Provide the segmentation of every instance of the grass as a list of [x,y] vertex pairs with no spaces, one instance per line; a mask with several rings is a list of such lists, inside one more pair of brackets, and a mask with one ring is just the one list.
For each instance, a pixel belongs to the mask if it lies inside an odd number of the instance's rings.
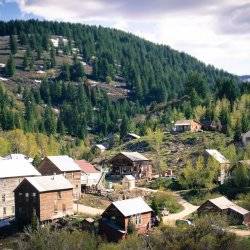
[[166,209],[171,213],[175,213],[179,212],[183,210],[183,206],[180,204],[178,202],[177,198],[169,191],[159,191],[151,195],[150,200],[150,204],[154,200],[160,210]]
[[182,193],[183,198],[189,202],[194,205],[199,206],[205,202],[210,199],[216,198],[220,196],[221,196],[221,194],[214,192],[210,190],[190,190],[192,191],[184,192],[183,191],[183,195]]

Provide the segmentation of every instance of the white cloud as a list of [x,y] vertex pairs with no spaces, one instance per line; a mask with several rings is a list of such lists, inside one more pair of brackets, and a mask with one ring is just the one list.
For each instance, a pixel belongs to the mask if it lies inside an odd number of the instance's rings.
[[250,24],[250,11],[249,0],[211,0],[153,0],[60,0],[6,0],[9,1],[16,1],[19,5],[22,12],[39,16],[48,20],[53,20],[79,22],[93,24],[98,24],[128,31],[136,34],[152,41],[169,45],[174,48],[188,53],[205,62],[227,70],[233,73],[244,74],[250,73],[250,56],[249,52]]

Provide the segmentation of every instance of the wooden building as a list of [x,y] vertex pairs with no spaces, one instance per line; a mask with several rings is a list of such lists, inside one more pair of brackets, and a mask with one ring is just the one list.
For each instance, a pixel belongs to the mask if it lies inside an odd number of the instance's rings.
[[243,134],[242,134],[241,138],[242,136],[242,142],[245,147],[248,147],[246,146],[250,145],[250,131],[247,132]]
[[152,168],[151,161],[141,154],[137,152],[121,152],[115,156],[110,160],[111,166],[111,176],[122,177],[126,175],[132,175],[137,179],[151,179],[152,175]]
[[136,140],[142,138],[140,136],[134,133],[128,133],[128,134],[124,136],[123,141],[128,142],[129,141]]
[[152,216],[152,210],[143,199],[139,197],[139,198],[128,199],[114,202],[103,212],[102,217],[100,223],[100,230],[101,234],[105,236],[109,241],[118,241],[125,238],[127,234],[129,229],[129,225],[133,225],[138,234],[144,234],[148,232],[151,228]]
[[38,168],[42,175],[44,175],[63,174],[65,178],[69,180],[73,186],[73,192],[74,198],[75,200],[80,198],[81,192],[81,169],[76,163],[73,159],[66,155],[61,155],[63,156],[51,156],[45,157],[43,161],[40,164]]
[[34,166],[26,160],[0,160],[0,220],[6,218],[13,217],[15,214],[14,193],[13,194],[14,189],[18,186],[25,177],[34,176],[40,176],[41,174],[36,170]]
[[220,213],[229,216],[230,219],[236,224],[241,224],[250,225],[250,212],[247,210],[237,205],[226,198],[227,197],[222,196],[217,198],[211,199],[202,204],[197,210],[198,214],[216,213]]
[[125,175],[122,181],[122,185],[125,190],[131,190],[135,188],[135,184],[136,180],[135,180],[134,176],[130,175]]
[[49,221],[73,214],[73,186],[64,176],[60,175],[52,175],[50,176],[28,177],[24,179],[14,191],[15,197],[16,218],[17,222],[25,224],[30,223],[32,218],[35,213],[40,222]]
[[196,132],[201,131],[202,125],[199,123],[193,120],[178,120],[180,121],[176,121],[173,128],[173,131],[178,133],[183,132],[189,131],[194,132]]
[[223,156],[218,150],[212,149],[209,149],[205,150],[205,158],[207,162],[209,158],[211,158],[216,161],[219,165],[220,169],[220,175],[218,179],[219,183],[222,184],[226,181],[225,180],[229,177],[230,161]]
[[76,164],[81,168],[81,183],[82,187],[87,187],[96,186],[101,177],[102,173],[102,172],[96,169],[95,166],[85,160],[75,160]]

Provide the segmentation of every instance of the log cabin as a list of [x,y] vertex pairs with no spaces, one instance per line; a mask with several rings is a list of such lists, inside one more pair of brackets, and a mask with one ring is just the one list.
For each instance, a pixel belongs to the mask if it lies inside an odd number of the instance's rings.
[[13,192],[16,187],[20,184],[25,177],[38,176],[42,175],[36,170],[36,169],[33,165],[26,160],[0,160],[0,220],[6,218],[13,217],[15,214],[14,193]]
[[218,213],[223,214],[227,216],[236,224],[241,224],[250,225],[250,212],[247,210],[237,205],[226,198],[227,197],[222,196],[217,198],[211,199],[207,201],[200,206],[197,211],[199,215],[203,214],[212,213]]
[[129,229],[129,225],[133,225],[136,232],[140,234],[144,234],[148,232],[151,228],[152,216],[152,210],[144,200],[140,197],[137,198],[129,199],[114,202],[103,212],[102,217],[100,221],[100,233],[106,237],[110,241],[118,241],[125,238],[127,234]]
[[199,123],[193,120],[178,120],[180,121],[176,121],[173,128],[173,131],[178,133],[190,131],[191,132],[196,132],[201,131],[202,125]]
[[40,222],[50,221],[69,215],[73,215],[73,186],[64,176],[60,175],[53,175],[51,176],[27,177],[20,183],[14,191],[15,198],[16,220],[19,224],[25,225],[30,223],[35,214]]
[[38,168],[42,175],[51,175],[55,174],[59,175],[60,174],[64,175],[64,177],[70,181],[73,186],[73,190],[74,200],[78,200],[80,198],[81,192],[81,169],[72,158],[66,155],[63,155],[59,156],[51,156],[45,157],[38,167]]
[[114,177],[122,178],[126,175],[132,175],[137,179],[151,179],[152,177],[152,168],[151,161],[141,154],[137,152],[121,152],[115,156],[110,160],[111,168],[111,176],[116,176]]

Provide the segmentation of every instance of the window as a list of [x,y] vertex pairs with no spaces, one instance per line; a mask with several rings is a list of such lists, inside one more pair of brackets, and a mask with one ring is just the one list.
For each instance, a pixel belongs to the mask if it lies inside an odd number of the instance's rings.
[[57,198],[60,199],[62,198],[62,195],[60,191],[58,192],[57,193]]
[[19,192],[19,196],[22,196],[24,194],[21,192]]
[[58,213],[58,206],[56,200],[54,203],[54,213]]
[[28,202],[29,200],[29,193],[25,193],[25,201]]
[[62,204],[62,208],[63,212],[66,212],[66,205],[64,204]]
[[36,197],[36,193],[32,193],[32,197]]
[[3,207],[3,215],[6,215],[6,207]]
[[141,224],[141,215],[139,214],[137,215],[135,215],[135,224],[137,225]]
[[5,202],[6,200],[6,195],[4,193],[2,196],[2,202]]

